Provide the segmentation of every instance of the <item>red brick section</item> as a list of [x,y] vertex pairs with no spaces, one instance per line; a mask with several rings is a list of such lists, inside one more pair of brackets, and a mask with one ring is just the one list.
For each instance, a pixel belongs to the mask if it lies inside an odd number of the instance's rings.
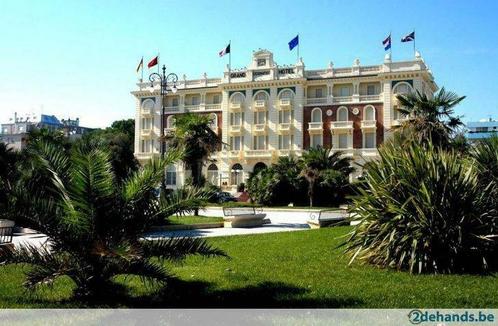
[[[362,103],[361,105],[357,104],[347,105],[321,106],[308,106],[304,108],[303,117],[303,149],[309,149],[310,145],[310,135],[308,131],[308,123],[311,122],[311,113],[314,108],[318,107],[322,110],[323,132],[323,143],[325,148],[332,148],[332,136],[330,128],[330,121],[336,121],[337,117],[337,111],[339,107],[348,107],[349,121],[353,121],[353,148],[362,148],[362,138],[361,122],[363,118],[363,110],[367,105],[371,105],[375,107],[376,118],[377,122],[376,136],[377,146],[383,142],[384,137],[383,114],[383,104],[367,104]],[[360,112],[356,116],[351,112],[353,108],[358,108]],[[333,113],[332,116],[327,116],[326,112],[330,109]]]

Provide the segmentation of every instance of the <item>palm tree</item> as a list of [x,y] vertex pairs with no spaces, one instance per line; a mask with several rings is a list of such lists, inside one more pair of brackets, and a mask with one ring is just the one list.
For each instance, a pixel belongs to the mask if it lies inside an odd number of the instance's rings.
[[451,137],[463,124],[459,116],[455,116],[454,107],[464,100],[466,96],[459,96],[455,93],[446,91],[444,87],[432,97],[426,95],[419,92],[396,96],[400,105],[399,112],[407,117],[407,120],[395,128],[408,135],[414,138],[420,143],[432,142],[436,146],[448,147],[450,143]]
[[[31,288],[44,284],[51,284],[61,276],[68,276],[75,284],[74,295],[97,297],[106,293],[114,293],[115,288],[114,277],[120,275],[135,275],[148,284],[157,282],[163,284],[173,277],[160,261],[181,259],[190,254],[198,254],[207,256],[224,255],[222,251],[212,248],[201,239],[185,238],[160,239],[156,241],[144,239],[143,234],[150,226],[168,216],[188,210],[200,204],[199,191],[178,195],[167,195],[163,193],[159,199],[155,192],[162,179],[163,168],[181,157],[178,151],[170,151],[163,161],[153,161],[131,174],[123,183],[118,183],[107,151],[87,145],[73,147],[70,154],[63,151],[57,145],[40,142],[31,147],[33,169],[30,176],[17,191],[18,205],[16,214],[23,217],[33,227],[48,236],[50,240],[48,247],[42,249],[31,246],[21,247],[9,252],[5,247],[0,255],[6,263],[27,263],[33,267],[27,271],[26,287]],[[150,259],[158,256],[159,261]]]
[[17,165],[21,158],[21,154],[15,151],[4,143],[0,142],[0,219],[4,213],[5,214],[7,210],[6,206],[9,200],[10,194],[15,183],[19,176],[19,172],[17,169]]
[[315,148],[310,148],[307,152],[303,153],[301,164],[301,171],[300,175],[305,178],[308,183],[308,194],[311,208],[313,205],[314,192],[316,183],[323,175],[324,177],[326,171],[331,170],[337,171],[347,176],[355,170],[351,165],[352,159],[343,155],[343,152],[337,151],[331,154],[331,150],[319,146]]
[[[205,115],[188,113],[177,116],[175,123],[175,129],[166,136],[166,140],[170,148],[184,151],[182,159],[186,169],[191,171],[192,179],[192,184],[195,188],[203,186],[202,169],[203,165],[208,161],[209,157],[219,150],[223,144],[219,136],[211,129],[211,119]],[[194,215],[198,215],[198,210],[196,210]]]

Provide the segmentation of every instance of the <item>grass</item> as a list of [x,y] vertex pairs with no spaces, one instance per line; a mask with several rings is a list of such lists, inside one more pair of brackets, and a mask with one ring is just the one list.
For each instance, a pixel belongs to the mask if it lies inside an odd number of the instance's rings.
[[223,222],[223,218],[221,217],[205,216],[199,215],[201,216],[194,216],[188,215],[186,216],[172,216],[168,218],[169,225],[186,225],[201,224],[205,224],[218,223]]
[[88,306],[121,307],[129,306],[138,307],[314,307],[381,308],[427,308],[431,307],[446,308],[498,308],[498,283],[495,276],[460,275],[411,275],[405,272],[396,272],[358,264],[348,266],[348,258],[342,255],[342,249],[337,248],[350,227],[336,227],[316,230],[215,238],[208,240],[212,244],[223,249],[230,255],[232,259],[191,257],[181,264],[168,264],[178,277],[177,281],[171,283],[168,288],[161,290],[144,287],[137,278],[129,277],[127,283],[131,289],[126,295],[115,294],[109,299],[103,298],[98,302],[79,302],[69,298],[72,285],[66,278],[54,284],[54,291],[44,288],[39,292],[25,291],[22,287],[23,277],[20,266],[0,266],[0,308],[9,307],[84,307]]

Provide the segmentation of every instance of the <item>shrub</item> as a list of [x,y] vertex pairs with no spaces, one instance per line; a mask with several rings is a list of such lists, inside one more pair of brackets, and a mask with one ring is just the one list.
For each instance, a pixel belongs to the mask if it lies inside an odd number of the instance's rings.
[[471,158],[463,158],[453,152],[446,152],[431,145],[423,146],[413,143],[400,147],[393,143],[389,143],[379,150],[380,160],[369,164],[361,186],[357,188],[359,196],[354,198],[351,208],[352,219],[359,223],[352,232],[346,246],[348,253],[352,255],[351,261],[357,259],[381,266],[421,273],[482,272],[495,267],[498,258],[497,233],[497,207],[489,199],[494,190],[492,186],[483,187],[479,177],[479,172]]

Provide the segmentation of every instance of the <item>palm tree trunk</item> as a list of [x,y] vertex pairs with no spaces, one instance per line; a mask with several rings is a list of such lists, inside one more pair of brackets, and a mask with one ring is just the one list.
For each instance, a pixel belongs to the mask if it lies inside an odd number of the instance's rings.
[[313,206],[314,187],[314,180],[309,182],[309,190],[308,192],[310,204],[310,208],[314,207]]

